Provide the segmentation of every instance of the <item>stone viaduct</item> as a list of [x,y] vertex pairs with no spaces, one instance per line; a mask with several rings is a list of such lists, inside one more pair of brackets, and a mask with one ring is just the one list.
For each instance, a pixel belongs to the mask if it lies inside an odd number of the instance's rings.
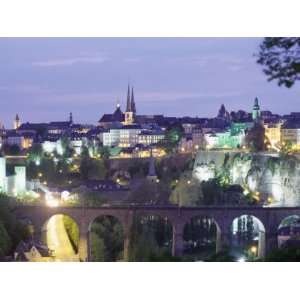
[[262,257],[271,250],[277,248],[278,244],[277,239],[277,231],[280,224],[283,219],[289,216],[296,215],[300,216],[300,207],[256,207],[246,206],[242,207],[238,206],[229,207],[217,206],[188,207],[166,206],[146,206],[106,207],[69,207],[71,206],[58,207],[36,206],[25,205],[15,207],[15,212],[18,217],[30,219],[38,235],[46,223],[53,215],[62,214],[70,216],[78,225],[80,234],[79,243],[79,256],[81,261],[89,261],[90,257],[89,244],[89,238],[90,226],[95,219],[100,216],[115,216],[123,226],[124,238],[124,260],[128,260],[129,237],[134,215],[157,215],[168,219],[172,225],[173,229],[173,236],[172,255],[180,256],[183,252],[184,244],[183,235],[184,227],[192,218],[197,216],[213,218],[217,227],[217,239],[216,252],[219,252],[225,245],[229,244],[231,232],[231,226],[234,219],[243,215],[250,215],[256,217],[262,224],[262,233],[259,240],[258,255]]

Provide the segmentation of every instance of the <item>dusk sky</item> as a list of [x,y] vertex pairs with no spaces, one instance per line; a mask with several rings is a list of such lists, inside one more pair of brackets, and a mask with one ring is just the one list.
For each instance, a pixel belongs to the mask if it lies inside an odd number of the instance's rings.
[[299,101],[300,89],[298,85],[290,89],[280,87],[274,82],[268,82],[255,58],[261,38],[16,38],[12,39],[0,38],[0,91],[1,109],[0,120],[7,128],[11,128],[14,116],[18,112],[22,122],[35,122],[58,121],[68,119],[69,112],[73,112],[75,122],[95,124],[103,113],[111,113],[115,108],[118,98],[124,110],[128,82],[134,86],[138,114],[163,114],[169,116],[215,116],[222,102],[229,111],[241,109],[250,111],[255,97],[259,98],[262,110],[270,110],[276,113],[288,113],[292,111],[300,111]]

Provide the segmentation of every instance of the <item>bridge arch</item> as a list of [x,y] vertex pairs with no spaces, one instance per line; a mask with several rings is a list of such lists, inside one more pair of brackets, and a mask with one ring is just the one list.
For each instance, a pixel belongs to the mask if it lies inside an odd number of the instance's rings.
[[140,261],[145,261],[153,259],[159,259],[163,256],[171,256],[172,252],[174,238],[173,233],[174,230],[172,220],[171,222],[170,217],[162,213],[156,213],[152,211],[140,211],[142,212],[137,212],[133,215],[132,224],[130,232],[129,251],[129,260]]
[[300,236],[300,214],[294,214],[285,217],[281,220],[278,226],[277,231],[277,237],[278,247],[280,248],[288,244],[299,247],[297,240],[299,240]]
[[219,225],[215,219],[209,215],[198,214],[192,217],[185,223],[183,232],[184,248],[184,253],[192,255],[199,255],[198,259],[203,259],[205,255],[218,253],[221,249],[221,229]]
[[124,254],[125,242],[124,224],[121,219],[114,215],[110,214],[101,214],[91,220],[88,226],[88,248],[89,260],[94,261],[116,261],[125,260]]
[[79,261],[78,251],[79,252],[80,226],[74,218],[68,214],[63,213],[53,213],[45,220],[40,229],[35,230],[41,230],[40,234],[41,240],[49,249],[53,256],[53,259],[57,261]]
[[231,239],[230,244],[231,252],[235,255],[233,256],[239,255],[246,256],[254,258],[263,258],[266,253],[266,229],[264,224],[261,219],[254,215],[250,213],[251,214],[242,214],[233,218],[230,229],[231,235]]

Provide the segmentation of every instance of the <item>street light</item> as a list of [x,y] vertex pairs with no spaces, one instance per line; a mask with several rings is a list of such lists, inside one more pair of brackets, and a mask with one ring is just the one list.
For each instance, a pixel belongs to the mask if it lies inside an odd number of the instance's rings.
[[255,256],[257,255],[257,247],[256,246],[252,246],[250,249],[251,253]]

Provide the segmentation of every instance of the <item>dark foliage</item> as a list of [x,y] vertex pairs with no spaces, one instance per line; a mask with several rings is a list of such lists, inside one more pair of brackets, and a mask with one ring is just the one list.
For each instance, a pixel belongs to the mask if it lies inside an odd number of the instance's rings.
[[279,86],[283,85],[289,88],[294,85],[294,83],[300,79],[300,38],[296,37],[266,37],[260,45],[260,49],[257,62],[263,66],[263,71],[267,76],[269,81],[276,80]]

